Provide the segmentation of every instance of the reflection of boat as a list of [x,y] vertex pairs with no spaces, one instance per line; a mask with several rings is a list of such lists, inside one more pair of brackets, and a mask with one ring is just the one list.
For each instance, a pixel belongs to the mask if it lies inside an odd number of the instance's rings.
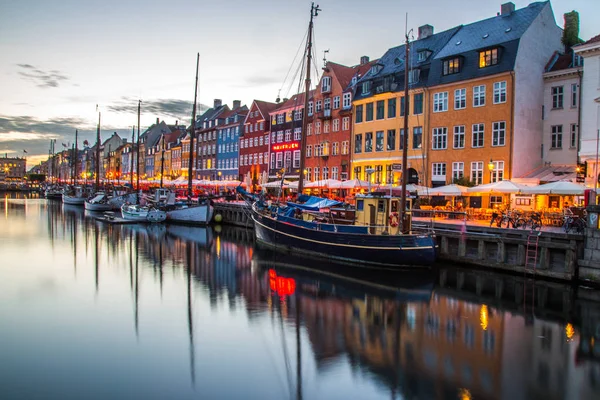
[[168,235],[178,238],[187,242],[191,242],[196,243],[204,247],[208,247],[212,245],[213,237],[213,233],[211,227],[193,227],[178,225],[168,225],[166,229]]
[[166,213],[152,206],[145,206],[134,204],[125,204],[121,206],[121,213],[123,218],[127,220],[142,222],[164,222],[166,219]]

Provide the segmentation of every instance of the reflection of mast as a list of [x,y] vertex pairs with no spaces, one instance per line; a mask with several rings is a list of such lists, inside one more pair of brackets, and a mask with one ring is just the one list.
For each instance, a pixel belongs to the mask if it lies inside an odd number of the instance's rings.
[[129,231],[129,262],[130,282],[130,287],[133,291],[133,231]]
[[301,352],[300,329],[300,297],[298,292],[296,292],[296,322],[295,320],[296,328],[296,334],[297,356],[297,400],[302,400],[302,388],[301,365]]
[[76,276],[77,270],[77,218],[73,218],[72,235],[73,251],[74,259],[74,276]]
[[138,250],[139,242],[139,237],[137,231],[136,233],[135,259],[135,281],[134,304],[134,321],[136,334],[136,338],[140,339],[139,338],[139,310],[138,306],[139,300],[139,281],[138,277],[139,261],[139,248]]
[[163,290],[163,244],[161,240],[159,243],[159,282],[161,298],[162,300]]
[[188,330],[190,342],[190,371],[191,375],[192,385],[193,387],[195,384],[195,357],[194,355],[195,351],[194,347],[193,324],[192,299],[191,285],[192,279],[191,280],[192,272],[192,265],[191,246],[189,241],[186,242],[187,264],[188,301]]
[[94,225],[94,229],[95,251],[95,282],[96,294],[98,293],[99,281],[99,232],[98,225],[96,222]]

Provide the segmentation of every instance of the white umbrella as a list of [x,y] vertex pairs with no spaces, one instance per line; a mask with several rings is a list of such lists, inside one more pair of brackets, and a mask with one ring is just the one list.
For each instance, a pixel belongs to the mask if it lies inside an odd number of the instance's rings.
[[342,182],[337,180],[331,179],[326,179],[308,183],[303,187],[308,188],[339,188]]
[[[427,196],[429,191],[433,189],[424,186],[412,184],[407,184],[405,189],[409,192],[416,192],[420,196]],[[388,185],[373,186],[371,187],[377,190],[401,190],[401,185],[394,185],[386,184]]]
[[[281,186],[281,180],[275,180],[277,181],[268,182],[263,184],[262,187],[265,188],[277,188]],[[289,187],[287,186],[291,183],[288,181],[284,180],[283,185],[284,188]]]
[[443,186],[435,188],[428,188],[427,194],[431,196],[461,196],[467,193],[468,187],[454,184]]
[[369,186],[369,182],[367,181],[362,180],[358,179],[354,179],[350,180],[343,181],[339,184],[339,188],[345,189],[362,188],[366,188]]
[[549,183],[540,185],[535,187],[527,188],[523,190],[524,193],[533,194],[544,194],[567,195],[584,195],[585,188],[583,185],[566,181],[557,181]]
[[526,186],[514,183],[508,180],[505,180],[477,186],[466,189],[468,193],[502,193],[506,194],[515,193],[519,193],[525,190]]

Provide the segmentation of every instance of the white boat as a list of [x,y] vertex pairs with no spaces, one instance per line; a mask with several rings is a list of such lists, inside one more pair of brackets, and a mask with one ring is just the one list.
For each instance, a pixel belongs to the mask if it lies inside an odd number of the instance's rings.
[[164,222],[166,219],[166,212],[158,209],[153,206],[145,206],[134,204],[123,204],[121,207],[121,213],[123,218],[127,220],[137,221],[142,222]]
[[98,212],[116,210],[120,210],[121,206],[126,203],[136,203],[137,195],[133,193],[116,196],[109,196],[104,192],[97,192],[95,196],[85,201],[85,209],[89,211],[94,211]]
[[88,195],[86,188],[79,186],[73,187],[67,187],[63,192],[62,200],[63,204],[78,205],[84,205],[86,199]]
[[[208,225],[212,219],[213,213],[213,208],[209,201],[201,202],[195,202],[190,200],[177,202],[175,200],[175,193],[171,191],[168,192],[166,202],[156,203],[159,205],[160,209],[165,211],[167,216],[167,221],[169,222],[193,225]],[[157,189],[156,198],[160,196],[158,192],[159,190],[162,194],[166,189]]]

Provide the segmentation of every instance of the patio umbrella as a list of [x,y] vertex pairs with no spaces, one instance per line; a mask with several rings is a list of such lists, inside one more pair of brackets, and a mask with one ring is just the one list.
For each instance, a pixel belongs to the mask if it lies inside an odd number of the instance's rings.
[[[405,189],[409,192],[416,192],[420,196],[425,196],[430,195],[427,193],[433,189],[431,188],[419,185],[411,184],[407,184]],[[386,184],[388,185],[373,186],[374,189],[379,190],[401,190],[401,185],[394,185]]]
[[468,187],[454,184],[443,186],[435,188],[428,188],[428,195],[433,196],[461,196],[467,193]]
[[305,185],[306,188],[339,188],[342,182],[337,180],[331,179],[327,179],[325,180],[321,180],[313,182],[311,182]]
[[526,186],[514,183],[508,180],[505,180],[477,186],[466,189],[468,193],[498,193],[502,194],[519,193],[523,191],[526,187]]
[[583,185],[566,181],[557,181],[545,184],[544,184],[529,188],[524,189],[523,192],[529,194],[544,194],[567,195],[584,195],[585,188]]
[[344,189],[362,188],[366,188],[369,186],[369,182],[367,181],[362,180],[358,179],[354,179],[350,180],[343,181],[339,184],[339,188]]
[[[281,180],[275,180],[277,181],[268,182],[263,184],[262,187],[265,188],[276,188],[280,187],[281,183]],[[289,181],[284,180],[283,185],[284,188],[288,187],[290,183]]]

